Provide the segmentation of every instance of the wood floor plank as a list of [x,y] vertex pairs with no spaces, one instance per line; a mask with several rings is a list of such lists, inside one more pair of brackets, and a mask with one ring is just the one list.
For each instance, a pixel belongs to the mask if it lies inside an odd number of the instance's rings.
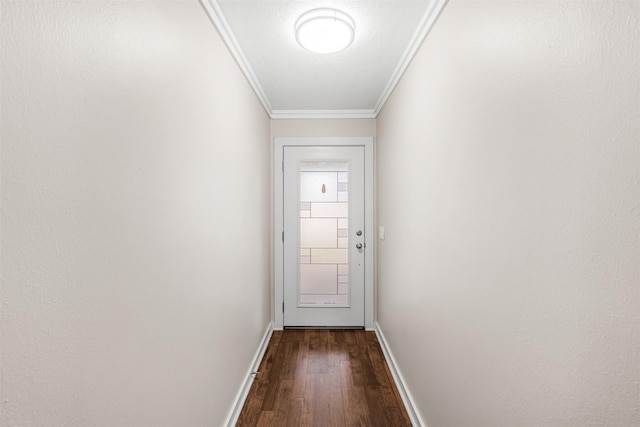
[[384,408],[386,416],[389,421],[389,426],[410,426],[411,422],[399,396],[394,393],[394,387],[390,386],[380,387],[382,405]]
[[262,411],[259,415],[258,422],[257,420],[256,427],[270,427],[274,426],[273,420],[274,412],[272,411]]
[[388,386],[390,382],[389,379],[392,378],[390,374],[386,368],[386,361],[383,354],[381,349],[376,340],[375,342],[367,342],[368,355],[376,380],[377,384],[383,386]]
[[273,425],[282,426],[286,426],[289,418],[291,408],[293,403],[292,396],[294,380],[286,378],[281,380],[278,389],[278,398],[275,403],[274,414],[272,419]]
[[385,360],[385,362],[383,365],[388,377],[389,381],[389,390],[393,395],[395,399],[395,405],[389,404],[399,409],[400,415],[407,425],[411,425],[411,422],[401,397],[398,389],[394,381],[388,365]]
[[283,331],[274,331],[264,356],[260,364],[259,371],[263,376],[268,373],[273,365],[279,346],[283,333]]
[[237,423],[238,426],[253,426],[257,425],[264,399],[269,387],[268,376],[272,366],[276,357],[282,335],[282,331],[274,331],[264,356],[261,362],[243,409]]
[[293,381],[292,399],[289,416],[287,422],[287,426],[296,427],[303,425],[303,411],[305,407],[305,390],[307,382],[307,376],[308,344],[303,335],[301,341],[297,343],[298,347],[296,363],[296,374]]
[[362,427],[370,425],[369,414],[369,410],[363,385],[356,385],[353,380],[354,376],[352,370],[353,361],[346,361],[341,364],[342,372],[342,392],[345,408],[345,425],[350,427],[353,426]]
[[291,404],[287,419],[286,427],[299,427],[303,425],[303,418],[304,398],[293,398]]
[[282,369],[281,378],[294,379],[298,373],[297,372],[298,366],[298,362],[299,342],[286,342],[280,345],[284,345],[286,354]]
[[307,427],[314,425],[314,410],[316,401],[315,394],[315,386],[313,374],[305,374],[306,379],[304,392],[303,403],[303,407],[301,413],[301,426]]
[[329,367],[327,355],[328,331],[324,330],[308,330],[306,336],[309,340],[309,352],[308,350],[309,358],[307,368],[307,373],[324,374],[329,374]]
[[303,398],[306,382],[307,375],[307,370],[309,355],[309,343],[305,340],[299,342],[298,346],[296,364],[296,375],[294,378],[294,383],[293,398]]
[[329,413],[330,407],[330,400],[326,389],[325,388],[325,379],[326,375],[320,374],[307,374],[307,386],[310,390],[310,394],[313,398],[311,406],[312,410],[311,409],[312,420],[311,425],[331,425],[331,418]]
[[359,330],[296,330],[292,331],[275,331],[239,418],[237,426],[312,426],[316,427],[367,426],[402,427],[411,424],[385,360],[374,332]]

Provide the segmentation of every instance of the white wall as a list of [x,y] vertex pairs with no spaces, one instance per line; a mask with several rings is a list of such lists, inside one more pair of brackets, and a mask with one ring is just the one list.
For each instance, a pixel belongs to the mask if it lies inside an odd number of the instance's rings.
[[640,425],[640,78],[640,2],[510,1],[450,1],[378,119],[378,222],[386,227],[386,240],[379,244],[379,321],[424,421],[430,426],[572,426],[601,425],[625,427]]
[[350,137],[375,136],[376,132],[376,119],[278,119],[270,121],[270,133],[273,145],[273,138],[278,137]]
[[2,426],[213,426],[224,423],[269,320],[268,210],[269,206],[269,119],[197,1],[193,1],[109,2],[2,2],[2,159],[1,269],[2,287]]

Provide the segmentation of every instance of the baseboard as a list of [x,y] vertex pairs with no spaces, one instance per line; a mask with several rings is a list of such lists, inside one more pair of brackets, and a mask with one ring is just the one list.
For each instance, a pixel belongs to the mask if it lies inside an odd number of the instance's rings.
[[227,419],[226,426],[231,427],[235,426],[237,422],[249,392],[254,379],[254,373],[258,371],[260,364],[265,353],[271,338],[273,330],[273,323],[270,322],[267,328],[250,367],[245,380],[235,400],[235,403],[232,410]]
[[410,393],[405,385],[404,380],[396,364],[392,354],[387,345],[386,340],[378,323],[376,321],[375,326],[375,331],[382,350],[400,395],[410,418],[411,422],[414,427],[427,427],[426,423],[423,422],[417,410]]

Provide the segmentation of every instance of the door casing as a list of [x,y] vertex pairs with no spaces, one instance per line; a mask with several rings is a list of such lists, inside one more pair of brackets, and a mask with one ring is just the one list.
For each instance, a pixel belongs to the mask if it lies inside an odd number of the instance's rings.
[[375,314],[374,277],[374,258],[375,245],[374,222],[374,137],[276,137],[274,147],[274,287],[274,329],[282,329],[284,325],[283,307],[284,299],[284,259],[283,255],[284,247],[282,238],[283,228],[283,204],[284,200],[283,189],[284,181],[283,170],[284,146],[363,146],[365,151],[365,225],[364,229],[365,259],[365,277],[364,281],[365,295],[364,299],[365,307],[365,328],[374,329]]

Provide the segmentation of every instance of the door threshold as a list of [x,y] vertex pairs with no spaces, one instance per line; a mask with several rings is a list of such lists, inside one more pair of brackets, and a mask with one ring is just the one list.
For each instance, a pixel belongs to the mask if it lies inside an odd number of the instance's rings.
[[284,330],[361,330],[365,329],[364,326],[284,326]]

